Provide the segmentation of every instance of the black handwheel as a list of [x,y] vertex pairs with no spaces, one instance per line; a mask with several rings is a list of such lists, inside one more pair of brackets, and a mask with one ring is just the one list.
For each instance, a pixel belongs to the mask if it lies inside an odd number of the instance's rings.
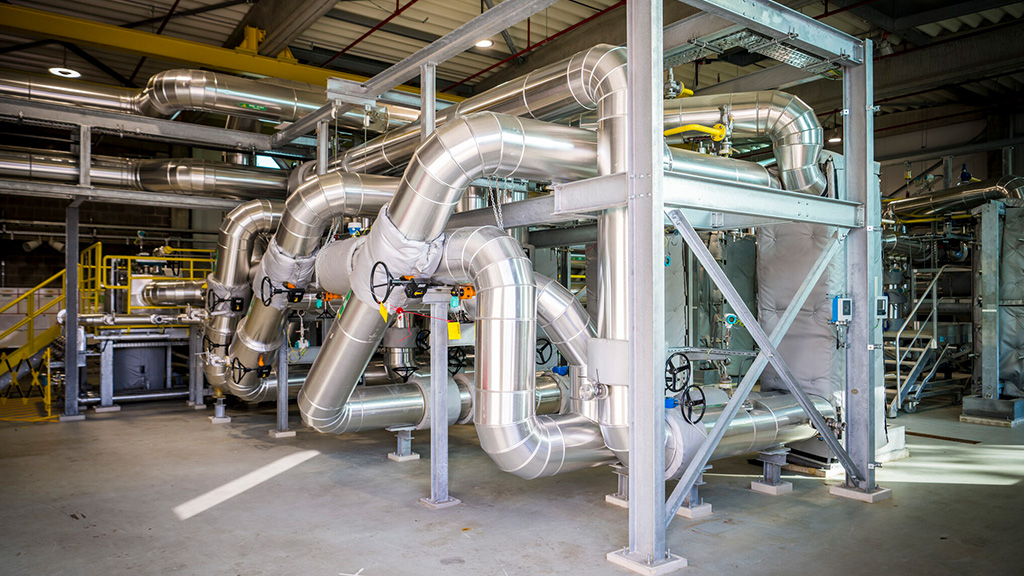
[[465,367],[466,353],[462,348],[450,348],[448,352],[448,367],[449,373],[453,376],[455,375]]
[[[395,286],[395,280],[388,269],[386,265],[383,261],[378,261],[372,266],[370,280],[371,294],[377,304],[379,304],[388,300]],[[386,279],[385,283],[379,283],[375,282],[379,268],[383,268]],[[377,289],[382,287],[386,288],[383,297],[378,297]]]
[[541,365],[547,364],[552,357],[553,349],[552,343],[547,338],[541,338],[537,340],[536,353],[536,364]]
[[430,331],[425,329],[419,331],[416,337],[415,342],[416,348],[420,351],[425,352],[429,351],[430,347]]
[[[693,385],[685,387],[682,394],[680,404],[680,409],[683,417],[689,424],[698,424],[702,419],[706,410],[706,400],[705,395],[701,387]],[[696,417],[693,416],[696,411],[697,413]]]
[[689,381],[691,372],[691,364],[687,356],[681,352],[675,352],[666,361],[665,375],[666,385],[666,389],[672,392],[677,393],[684,390]]

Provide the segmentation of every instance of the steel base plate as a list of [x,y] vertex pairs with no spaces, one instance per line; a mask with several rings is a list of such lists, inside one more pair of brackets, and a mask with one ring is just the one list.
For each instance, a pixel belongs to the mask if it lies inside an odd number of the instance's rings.
[[893,498],[892,497],[892,489],[880,488],[868,493],[858,489],[849,488],[845,486],[838,485],[830,487],[829,492],[832,495],[864,502],[869,503],[875,503]]
[[680,506],[675,515],[689,519],[697,519],[709,516],[713,513],[712,506],[710,503],[703,503],[693,507]]
[[682,557],[671,554],[661,562],[651,564],[647,563],[646,558],[638,558],[629,554],[624,550],[617,550],[606,555],[606,559],[610,562],[633,572],[647,576],[657,576],[672,573],[687,566],[687,560]]
[[270,429],[269,432],[269,436],[276,439],[285,438],[290,438],[296,436],[296,431],[292,430],[288,430],[280,431],[276,429]]
[[112,405],[110,406],[95,406],[92,408],[95,413],[100,413],[117,412],[121,411],[121,406],[117,405]]
[[420,498],[419,501],[422,505],[432,510],[447,508],[456,506],[461,504],[461,500],[450,497],[448,500],[440,502],[435,502],[429,498]]
[[396,462],[401,462],[412,461],[420,459],[420,454],[416,453],[411,453],[407,455],[400,455],[396,453],[388,453],[387,456],[388,459]]
[[86,419],[85,414],[78,414],[74,415],[63,415],[59,416],[59,421],[63,422],[82,421]]
[[217,424],[230,423],[231,421],[231,416],[216,417],[218,416],[210,416],[209,419],[213,424]]

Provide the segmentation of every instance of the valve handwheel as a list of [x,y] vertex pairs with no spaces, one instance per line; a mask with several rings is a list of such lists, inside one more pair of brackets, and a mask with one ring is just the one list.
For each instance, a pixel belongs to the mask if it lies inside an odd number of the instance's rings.
[[[386,265],[383,261],[377,261],[373,266],[371,270],[370,284],[372,297],[376,303],[380,304],[388,300],[396,284],[395,279],[391,274]],[[377,271],[382,268],[386,278],[386,282],[380,283],[376,283]],[[386,288],[383,297],[378,297],[377,289],[382,287]]]
[[[689,385],[684,388],[680,402],[680,409],[683,417],[689,424],[697,424],[703,419],[706,409],[706,397],[701,387],[694,385]],[[696,419],[694,415],[696,411]]]
[[450,374],[454,376],[466,366],[466,352],[461,348],[450,348],[448,351],[448,369]]
[[430,347],[430,331],[425,329],[419,331],[416,337],[415,342],[416,347],[419,351],[424,352],[429,351]]
[[536,353],[536,364],[541,365],[547,364],[551,359],[553,351],[552,343],[547,338],[541,338],[537,340]]
[[683,391],[687,385],[689,381],[691,373],[691,363],[687,356],[681,352],[675,352],[666,360],[665,377],[667,390],[676,393]]

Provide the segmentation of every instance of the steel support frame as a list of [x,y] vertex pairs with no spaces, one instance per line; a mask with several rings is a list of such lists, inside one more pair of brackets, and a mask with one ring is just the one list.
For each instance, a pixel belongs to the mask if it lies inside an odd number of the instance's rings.
[[[759,352],[703,444],[697,452],[670,496],[666,505],[666,524],[670,523],[676,512],[701,476],[710,459],[732,421],[738,413],[761,374],[769,363],[768,353],[764,348]],[[779,345],[829,264],[841,248],[845,233],[837,231],[826,245],[809,271],[773,330],[769,338],[774,346]]]
[[204,209],[223,211],[230,210],[238,206],[240,200],[203,196],[141,191],[66,184],[0,179],[0,189],[4,194],[11,195],[72,200],[80,202],[87,200],[132,205],[167,207],[172,206],[181,208]]
[[642,574],[657,574],[671,572],[686,566],[686,559],[671,554],[666,545],[664,450],[665,411],[661,381],[666,346],[663,320],[665,311],[663,248],[664,179],[661,107],[663,90],[663,49],[662,0],[635,0],[627,3],[628,106],[627,136],[630,144],[627,159],[628,282],[629,330],[628,354],[630,427],[629,432],[630,470],[628,486],[629,502],[629,533],[627,547],[607,554],[606,558],[613,563]]
[[999,308],[1000,296],[999,290],[1000,284],[999,266],[1002,240],[1002,225],[1000,216],[1004,213],[1004,205],[1000,202],[991,202],[980,208],[980,282],[978,294],[981,302],[981,353],[980,360],[981,397],[988,400],[999,400],[1001,393],[999,378],[1001,353],[1000,346]]
[[186,403],[190,406],[197,409],[205,409],[204,392],[204,378],[203,361],[202,357],[203,351],[202,344],[203,332],[201,327],[193,325],[189,327],[189,399]]
[[796,11],[770,0],[680,0],[707,13],[716,15],[775,39],[783,39],[785,43],[824,59],[833,60],[844,66],[852,66],[860,64],[871,57],[871,52],[860,40]]
[[421,498],[419,502],[431,509],[438,509],[458,505],[461,501],[449,495],[448,397],[448,314],[450,297],[447,289],[430,289],[423,299],[423,303],[430,305],[430,355],[431,377],[430,410],[431,434],[431,493],[429,498]]
[[847,291],[853,302],[852,319],[849,325],[846,353],[846,440],[848,452],[858,471],[856,477],[848,473],[845,486],[865,494],[876,492],[878,488],[875,480],[876,434],[876,404],[884,399],[884,367],[882,363],[882,327],[874,318],[874,303],[881,294],[881,199],[874,155],[874,118],[872,41],[863,40],[865,56],[863,65],[845,68],[843,86],[845,119],[844,123],[845,199],[862,204],[864,209],[865,226],[851,230],[846,243]]
[[295,431],[289,429],[289,387],[288,383],[289,377],[289,357],[288,333],[285,329],[283,343],[278,353],[277,364],[276,427],[268,432],[272,438],[286,438],[295,436]]
[[[85,419],[80,413],[78,401],[80,380],[79,361],[79,332],[78,328],[79,298],[78,283],[79,277],[79,207],[82,201],[76,199],[71,202],[66,209],[65,266],[65,347],[65,404],[61,421]],[[89,170],[85,168],[82,173],[88,174]]]

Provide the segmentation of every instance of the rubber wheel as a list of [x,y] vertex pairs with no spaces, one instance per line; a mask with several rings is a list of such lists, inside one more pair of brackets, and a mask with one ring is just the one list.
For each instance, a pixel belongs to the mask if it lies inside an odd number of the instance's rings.
[[918,403],[916,402],[909,402],[903,405],[903,409],[906,413],[911,414],[915,413],[917,411],[917,407]]

